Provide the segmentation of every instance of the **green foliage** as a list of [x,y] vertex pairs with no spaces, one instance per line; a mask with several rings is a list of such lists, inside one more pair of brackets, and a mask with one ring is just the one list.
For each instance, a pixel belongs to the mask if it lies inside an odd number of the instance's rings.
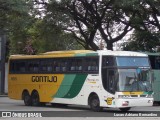
[[131,38],[128,43],[124,45],[124,50],[135,50],[152,51],[155,47],[160,45],[160,39],[159,41],[160,31],[160,24],[159,20],[160,16],[160,0],[94,0],[86,1],[88,0],[50,0],[47,2],[44,0],[0,0],[0,29],[7,30],[8,39],[10,54],[35,54],[43,52],[57,50],[80,49],[91,49],[96,50],[100,48],[95,41],[97,40],[105,41],[107,45],[107,49],[112,49],[113,43],[118,41],[122,39],[129,31],[133,30],[134,32]]
[[39,53],[40,53],[48,51],[66,50],[73,49],[81,49],[81,47],[77,45],[77,44],[73,39],[73,37],[69,34],[63,32],[60,28],[55,25],[51,23],[47,23],[44,19],[40,20],[37,20],[33,27],[29,30],[30,35],[32,36],[32,40],[33,46],[38,54]]
[[[155,48],[158,46],[160,46],[160,38],[159,40],[160,34],[160,1],[158,0],[139,0],[139,3],[134,3],[129,7],[133,8],[128,11],[131,12],[135,11],[135,18],[133,18],[131,26],[132,27],[134,28],[134,35],[133,33],[131,40],[126,44],[128,45],[124,45],[124,50],[132,50],[139,51],[137,50],[144,51],[155,51]],[[131,7],[132,6],[134,7]]]
[[[56,23],[48,21],[43,17],[42,17],[40,13],[39,8],[37,9],[35,1],[29,0],[0,0],[0,11],[1,9],[0,16],[0,29],[5,30],[7,30],[8,41],[7,48],[7,54],[9,49],[9,54],[36,54],[41,52],[57,50],[74,49],[81,49],[82,47],[78,45],[77,44],[73,39],[72,35],[69,34],[62,31],[61,31],[60,27],[57,27]],[[45,3],[46,2],[39,1],[38,5],[38,6],[42,6],[44,7]],[[44,5],[39,5],[40,4],[44,4]]]
[[0,28],[3,29],[9,29],[9,27],[13,24],[11,23],[15,23],[16,19],[17,19],[22,16],[28,14],[27,12],[28,12],[27,10],[28,8],[26,4],[25,0],[0,0],[0,11],[1,9],[0,16]]
[[[112,49],[113,45],[113,43],[117,41],[122,39],[131,29],[129,28],[130,24],[130,20],[126,19],[126,16],[123,15],[122,6],[119,5],[121,5],[115,3],[118,1],[112,0],[100,0],[102,1],[97,0],[93,0],[89,1],[85,0],[73,0],[75,1],[64,0],[60,2],[56,2],[56,0],[50,0],[52,1],[48,3],[46,11],[46,18],[50,21],[57,23],[57,25],[61,26],[61,28],[66,30],[66,29],[71,32],[82,46],[86,49],[91,49],[95,50],[99,49],[99,48],[95,42],[97,36],[99,36],[99,39],[103,39],[107,44],[107,49]],[[132,14],[130,14],[131,19],[132,18]]]
[[[9,49],[11,54],[18,53],[22,53],[23,51],[19,50],[25,46],[24,43],[25,43],[24,41],[26,40],[27,34],[26,32],[30,24],[31,18],[31,16],[29,14],[29,9],[30,11],[29,4],[25,1],[27,0],[0,0],[0,28],[2,31],[6,31],[7,37],[7,51],[5,52],[9,53],[8,51]],[[19,43],[23,43],[23,44],[19,44]]]
[[160,34],[158,33],[151,34],[150,32],[144,31],[135,31],[130,40],[129,41],[129,42],[123,44],[124,48],[123,48],[124,50],[139,51],[146,51],[155,52],[156,47],[159,46],[160,46]]

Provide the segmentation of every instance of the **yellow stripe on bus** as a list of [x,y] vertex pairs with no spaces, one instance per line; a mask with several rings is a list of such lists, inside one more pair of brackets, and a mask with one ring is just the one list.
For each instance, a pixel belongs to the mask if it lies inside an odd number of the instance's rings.
[[121,92],[125,95],[141,95],[145,92]]

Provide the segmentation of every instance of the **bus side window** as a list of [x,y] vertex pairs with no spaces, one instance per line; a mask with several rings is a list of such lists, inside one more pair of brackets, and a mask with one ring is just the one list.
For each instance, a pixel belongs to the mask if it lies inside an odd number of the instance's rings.
[[67,69],[67,62],[66,61],[62,61],[61,64],[61,69],[64,73]]
[[21,72],[25,72],[26,71],[25,62],[20,62],[19,65],[19,71]]
[[108,84],[107,87],[108,85],[108,89],[111,93],[115,93],[115,79],[116,81],[115,76],[115,71],[113,70],[108,70],[108,76],[107,74],[108,79],[107,80]]
[[95,61],[93,61],[92,64],[92,69],[93,71],[97,71],[98,69],[98,63]]
[[50,72],[52,71],[52,68],[50,64],[47,66],[47,71]]
[[33,66],[33,70],[34,72],[38,72],[38,64],[34,64]]
[[149,58],[151,65],[152,69],[160,69],[160,57],[158,56],[154,56],[150,55]]
[[56,71],[57,64],[55,60],[53,60],[53,71]]
[[87,69],[89,71],[91,71],[91,63],[89,61]]
[[47,71],[47,65],[46,61],[41,61],[41,65],[40,63],[41,69],[43,71]]
[[114,57],[110,56],[103,56],[102,60],[103,62],[102,63],[102,67],[114,66]]
[[51,60],[48,60],[47,63],[47,72],[49,72],[49,73],[53,71],[53,64]]
[[91,71],[95,72],[98,71],[98,59],[96,58],[87,58],[86,61],[87,68],[86,69],[87,71]]
[[57,72],[60,71],[60,63],[58,63],[60,62],[56,63],[56,68],[55,69]]
[[13,73],[24,73],[26,70],[26,65],[24,61],[15,61],[17,62],[11,61],[10,64],[10,72]]
[[15,66],[16,66],[14,61],[10,61],[10,65],[8,66],[10,66],[9,70],[11,71],[8,72],[13,73],[14,73],[16,69],[15,70]]
[[82,59],[78,58],[73,58],[75,59],[70,59],[69,62],[69,70],[72,71],[77,72],[82,71],[83,67],[82,69],[83,62],[82,64]]
[[149,56],[149,58],[152,69],[155,69],[156,65],[155,64],[155,57],[153,56]]
[[82,60],[81,59],[77,59],[76,64],[76,71],[81,71],[82,69]]
[[28,67],[30,68],[28,68],[29,72],[38,72],[39,70],[39,61],[33,61],[35,62],[30,62]]
[[160,57],[158,56],[159,57],[155,57],[155,69],[160,69]]
[[82,71],[82,63],[80,61],[77,66],[77,70],[80,71]]
[[43,73],[44,71],[44,73],[48,73],[52,72],[53,68],[52,69],[52,64],[53,64],[51,60],[49,59],[50,60],[44,59],[43,58],[40,62],[40,66],[39,64],[40,70],[39,71]]
[[71,64],[70,70],[73,71],[75,71],[76,65],[77,64],[73,61]]

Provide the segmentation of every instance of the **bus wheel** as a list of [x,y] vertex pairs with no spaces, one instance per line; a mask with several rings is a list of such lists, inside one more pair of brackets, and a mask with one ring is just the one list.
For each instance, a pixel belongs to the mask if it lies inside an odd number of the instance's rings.
[[130,110],[131,108],[132,107],[128,107],[126,108],[119,108],[121,111],[126,112]]
[[93,97],[92,95],[89,101],[89,103],[91,110],[92,110],[96,112],[98,112],[102,111],[102,107],[100,107],[100,103],[99,99],[97,95],[93,95]]
[[24,91],[22,95],[24,102],[25,106],[31,106],[32,104],[31,97],[27,91],[25,91],[25,93]]
[[31,96],[32,104],[34,106],[40,106],[40,102],[39,95],[37,91],[34,91]]

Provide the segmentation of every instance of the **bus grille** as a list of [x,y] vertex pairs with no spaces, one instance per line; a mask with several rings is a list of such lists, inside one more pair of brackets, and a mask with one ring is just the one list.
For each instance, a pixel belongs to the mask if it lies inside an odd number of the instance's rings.
[[146,97],[146,95],[140,95],[140,97]]

